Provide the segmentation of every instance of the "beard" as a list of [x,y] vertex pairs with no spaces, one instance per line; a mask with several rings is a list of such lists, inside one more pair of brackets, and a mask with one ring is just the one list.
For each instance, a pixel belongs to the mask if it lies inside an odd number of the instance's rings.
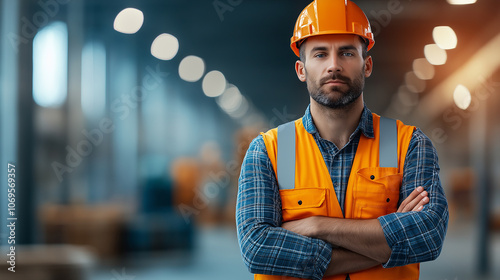
[[[363,90],[365,81],[364,72],[364,66],[359,75],[352,80],[349,78],[336,73],[320,79],[318,84],[315,80],[307,79],[307,72],[306,70],[307,87],[311,98],[321,105],[325,106],[332,109],[339,109],[347,107],[359,98]],[[345,83],[345,85],[339,86],[333,86],[327,89],[322,85],[331,80],[340,80]],[[346,85],[348,89],[343,89]]]

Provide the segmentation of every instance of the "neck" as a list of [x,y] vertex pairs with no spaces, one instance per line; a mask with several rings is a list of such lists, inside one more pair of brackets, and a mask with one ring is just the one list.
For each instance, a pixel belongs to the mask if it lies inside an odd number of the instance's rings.
[[362,93],[356,101],[344,108],[335,109],[329,108],[319,104],[311,98],[311,105],[310,110],[315,125],[321,137],[334,143],[339,148],[344,147],[348,142],[350,137],[357,127],[360,121],[362,112],[364,107],[363,98]]

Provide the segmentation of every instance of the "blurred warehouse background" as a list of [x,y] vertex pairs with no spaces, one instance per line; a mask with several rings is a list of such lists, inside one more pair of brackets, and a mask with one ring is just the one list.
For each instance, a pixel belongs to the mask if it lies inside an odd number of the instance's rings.
[[[302,116],[308,104],[308,95],[304,84],[299,82],[294,71],[295,57],[288,45],[297,15],[311,1],[259,0],[0,0],[0,135],[1,181],[0,201],[1,279],[137,279],[252,279],[239,256],[234,217],[239,167],[249,143],[260,132]],[[364,93],[366,103],[374,112],[418,126],[433,140],[440,157],[441,177],[450,205],[450,224],[443,252],[437,261],[422,265],[421,279],[500,279],[500,273],[500,84],[500,0],[356,0],[371,21],[377,41],[372,52],[375,73],[368,79]],[[9,247],[13,238],[15,242],[16,274],[8,271],[12,254]],[[9,187],[8,175],[15,172],[15,187]],[[7,225],[15,218],[15,231]]]

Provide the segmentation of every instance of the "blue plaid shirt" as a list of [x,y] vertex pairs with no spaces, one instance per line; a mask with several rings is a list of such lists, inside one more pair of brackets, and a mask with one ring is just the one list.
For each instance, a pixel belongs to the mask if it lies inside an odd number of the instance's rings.
[[[332,246],[328,243],[318,239],[303,236],[281,228],[282,220],[281,200],[275,175],[272,164],[268,156],[262,136],[259,136],[252,141],[242,164],[238,191],[236,217],[238,238],[244,262],[252,273],[258,274],[279,275],[310,279],[322,279],[325,271],[331,260]],[[420,129],[416,129],[412,135],[405,161],[404,171],[399,204],[418,186],[424,186],[429,195],[430,201],[420,212],[392,213],[378,218],[392,253],[387,263],[383,264],[385,268],[434,260],[440,253],[446,232],[448,220],[447,202],[439,178],[438,156],[430,140]],[[308,107],[303,118],[304,127],[314,137],[326,163],[338,199],[343,212],[345,195],[352,164],[360,138],[361,133],[370,138],[374,138],[372,113],[365,105],[360,123],[347,144],[339,150],[332,142],[321,138],[314,124]]]

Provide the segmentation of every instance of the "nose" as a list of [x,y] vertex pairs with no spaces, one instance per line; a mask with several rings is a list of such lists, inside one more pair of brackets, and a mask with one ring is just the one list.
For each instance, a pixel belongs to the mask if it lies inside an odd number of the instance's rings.
[[342,71],[343,68],[342,67],[341,62],[338,56],[334,55],[331,55],[330,58],[327,70],[330,73],[334,72],[338,72]]

